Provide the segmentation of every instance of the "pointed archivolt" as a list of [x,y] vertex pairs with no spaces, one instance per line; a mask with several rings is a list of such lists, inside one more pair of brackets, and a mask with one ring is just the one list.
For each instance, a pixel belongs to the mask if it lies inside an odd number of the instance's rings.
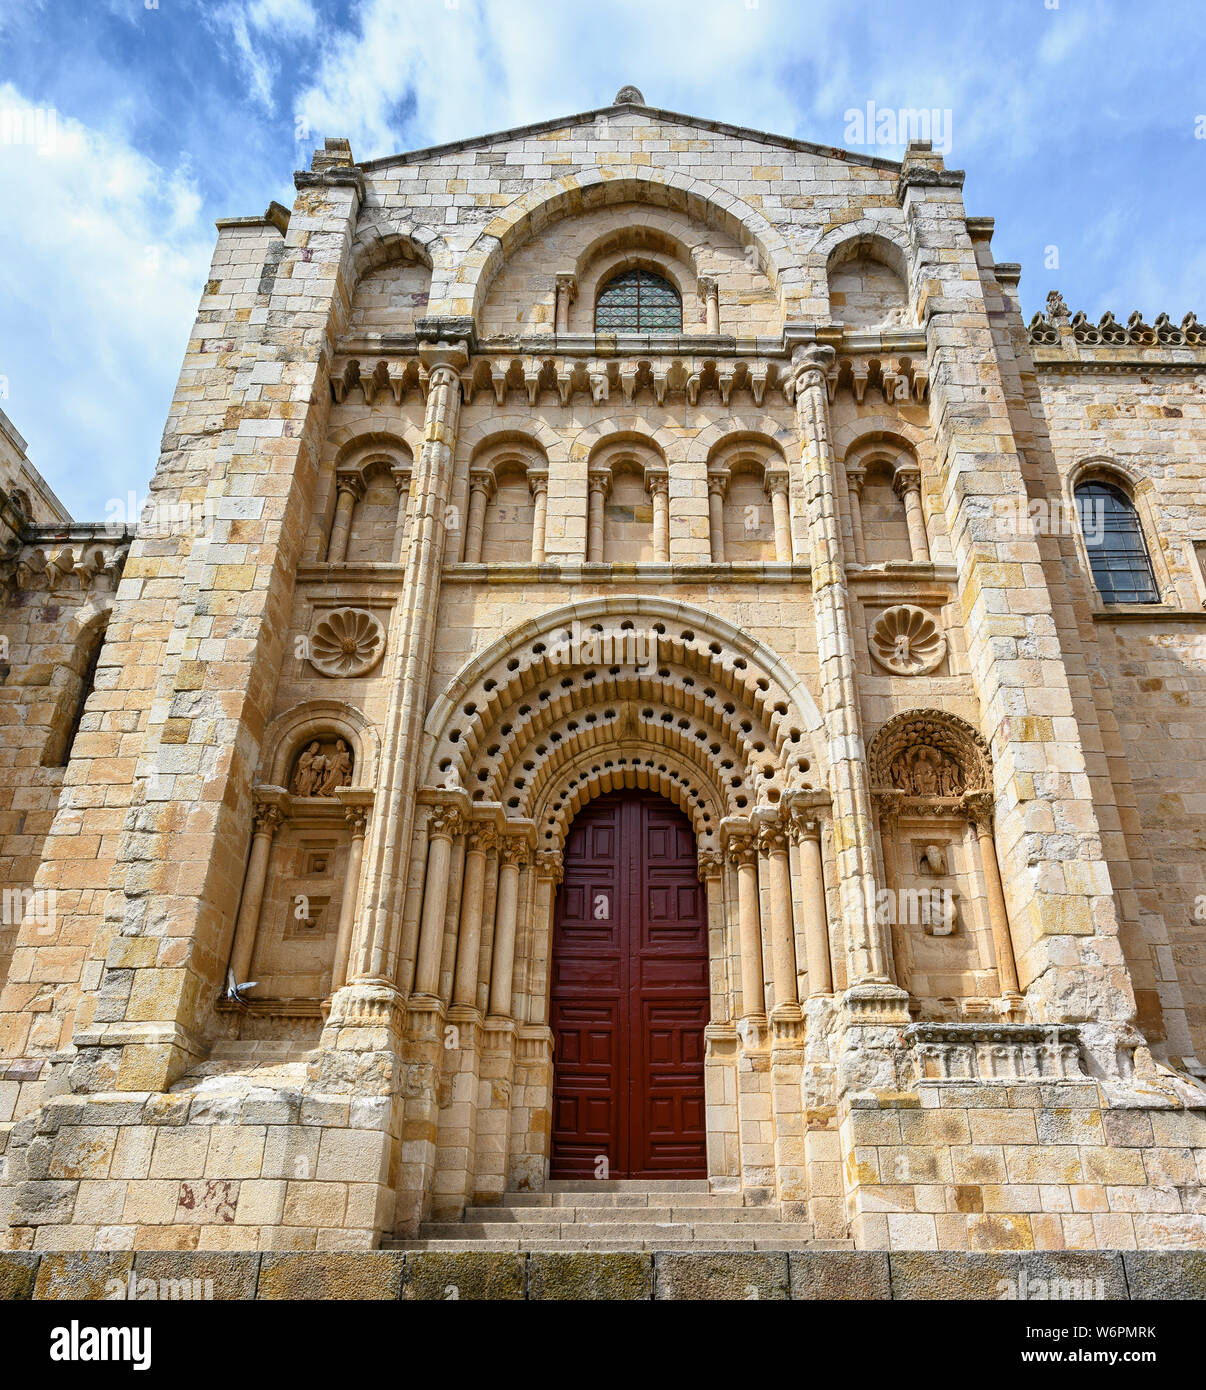
[[824,746],[819,711],[798,677],[772,651],[723,620],[686,605],[633,595],[582,601],[521,624],[468,664],[436,701],[426,725],[426,783],[464,785],[472,801],[501,804],[508,818],[533,820],[540,846],[559,848],[574,811],[592,797],[615,787],[649,787],[673,799],[692,818],[702,849],[715,848],[722,818],[746,815],[758,804],[775,803],[789,792],[828,784],[818,757]]

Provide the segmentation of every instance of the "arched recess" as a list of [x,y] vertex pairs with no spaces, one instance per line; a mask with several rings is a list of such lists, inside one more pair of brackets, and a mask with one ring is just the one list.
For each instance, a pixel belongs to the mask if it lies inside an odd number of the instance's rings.
[[426,724],[424,762],[427,785],[463,786],[472,801],[501,804],[506,817],[536,821],[537,848],[560,848],[571,811],[591,786],[652,784],[687,810],[700,834],[700,848],[717,849],[721,818],[747,815],[760,803],[774,804],[793,791],[826,786],[819,710],[800,679],[772,651],[723,620],[683,604],[633,595],[574,603],[519,625],[468,664],[435,701]]
[[868,762],[873,789],[903,791],[911,795],[922,795],[910,789],[906,764],[912,752],[923,747],[931,749],[957,769],[957,785],[953,784],[950,791],[939,791],[931,794],[956,796],[992,790],[992,761],[987,742],[967,721],[947,712],[929,709],[904,711],[888,720],[875,734],[868,747]]
[[831,231],[812,248],[808,260],[824,278],[830,304],[830,318],[857,328],[915,327],[915,318],[910,302],[907,241],[904,230],[864,219]]
[[307,741],[317,738],[341,737],[348,742],[353,754],[353,786],[372,789],[376,784],[380,737],[375,727],[359,709],[344,702],[328,699],[315,699],[296,706],[277,717],[265,733],[258,783],[278,787],[286,787],[296,755]]
[[88,700],[94,688],[103,650],[106,632],[112,610],[112,597],[104,602],[93,601],[74,611],[67,621],[64,636],[72,651],[67,660],[56,667],[51,681],[56,690],[48,735],[41,756],[41,766],[62,768],[67,766],[77,737],[81,730]]
[[426,314],[435,276],[447,277],[450,265],[448,250],[442,239],[431,227],[404,227],[389,223],[370,222],[361,224],[351,247],[348,278],[348,297],[342,331],[356,334],[412,332],[417,319]]
[[549,461],[543,446],[531,431],[516,429],[495,430],[473,448],[469,461],[467,484],[467,522],[465,530],[463,559],[470,563],[538,562],[543,559]]
[[733,563],[792,559],[789,512],[787,501],[790,473],[782,442],[763,431],[737,430],[723,434],[708,451],[707,464],[713,560]]
[[399,562],[404,552],[409,529],[409,497],[415,454],[411,445],[402,436],[385,430],[359,433],[340,444],[329,479],[328,493],[321,511],[322,521],[317,550],[330,563]]
[[761,264],[777,294],[781,313],[788,319],[803,298],[803,278],[783,235],[755,208],[699,180],[684,175],[652,169],[646,173],[607,178],[601,170],[590,170],[538,187],[504,208],[495,219],[483,226],[458,269],[457,280],[448,291],[449,311],[480,317],[489,289],[501,266],[527,238],[560,219],[596,208],[624,203],[645,203],[673,209],[724,230],[742,245],[756,247]]
[[[909,487],[920,490],[921,472],[916,451],[908,439],[894,430],[870,429],[858,433],[845,450],[843,460],[854,534],[855,550],[859,563],[871,564],[918,559],[910,533],[906,499]],[[928,535],[925,552],[928,557]]]

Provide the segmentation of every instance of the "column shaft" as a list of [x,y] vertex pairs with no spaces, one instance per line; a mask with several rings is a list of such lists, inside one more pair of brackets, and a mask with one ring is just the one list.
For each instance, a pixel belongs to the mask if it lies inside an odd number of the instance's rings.
[[982,868],[986,887],[987,902],[1000,986],[1002,996],[1020,994],[1014,950],[991,825],[985,819],[976,821],[975,828],[979,844]]
[[737,862],[739,923],[742,979],[742,1016],[765,1014],[765,989],[763,968],[756,852],[752,847],[740,855]]
[[656,479],[651,485],[653,513],[653,549],[655,562],[669,562],[669,528],[668,483],[665,479]]
[[351,524],[356,498],[355,491],[349,486],[340,485],[338,491],[336,509],[328,544],[327,559],[328,564],[340,564],[345,562],[351,533]]
[[726,563],[724,531],[724,483],[709,481],[709,517],[711,556],[713,563],[721,564]]
[[440,969],[448,895],[452,842],[458,826],[454,817],[436,815],[429,824],[429,844],[415,984],[415,993],[434,996],[438,993]]
[[794,935],[791,905],[790,867],[785,835],[777,830],[763,837],[764,851],[768,857],[768,874],[770,890],[771,934],[774,1005],[776,1013],[784,1006],[798,1005]]
[[466,853],[464,883],[461,906],[453,999],[455,1004],[476,1008],[479,959],[485,879],[486,845],[480,833],[471,836]]
[[488,497],[488,486],[485,481],[475,479],[471,486],[465,538],[464,562],[468,564],[476,564],[481,562],[482,548],[484,536],[485,513]]
[[819,826],[806,827],[800,838],[800,853],[806,958],[808,973],[808,997],[831,994],[833,989]]
[[490,997],[490,1014],[497,1016],[510,1016],[511,998],[514,963],[518,900],[519,866],[518,858],[510,845],[504,847],[499,876],[499,891]]
[[604,513],[605,497],[608,487],[607,480],[599,478],[589,480],[588,547],[587,557],[589,562],[597,563],[603,561],[604,533]]
[[533,498],[533,522],[531,556],[532,563],[541,565],[545,560],[545,541],[547,520],[548,482],[544,476],[529,480]]
[[345,983],[356,917],[357,902],[365,832],[365,815],[361,810],[348,814],[352,832],[344,876],[334,962],[332,971],[331,994]]
[[255,943],[266,880],[272,841],[280,816],[275,807],[257,809],[255,827],[241,902],[236,927],[230,967],[236,985],[246,983]]

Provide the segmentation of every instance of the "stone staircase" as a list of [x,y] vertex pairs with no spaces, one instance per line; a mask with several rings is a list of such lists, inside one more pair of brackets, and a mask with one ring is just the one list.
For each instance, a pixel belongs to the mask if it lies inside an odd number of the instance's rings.
[[741,1192],[713,1192],[706,1180],[613,1180],[576,1182],[551,1180],[540,1193],[507,1192],[499,1206],[467,1208],[463,1222],[426,1222],[417,1238],[388,1241],[385,1248],[418,1251],[645,1251],[660,1250],[749,1251],[853,1248],[852,1241],[816,1241],[809,1222],[783,1220],[776,1203],[747,1204]]

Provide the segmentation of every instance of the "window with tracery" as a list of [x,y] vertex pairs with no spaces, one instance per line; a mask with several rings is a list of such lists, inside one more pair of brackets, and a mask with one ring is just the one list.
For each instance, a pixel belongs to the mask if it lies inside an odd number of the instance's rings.
[[597,332],[644,333],[682,332],[682,306],[680,297],[674,286],[660,276],[640,268],[616,274],[599,292],[596,300],[595,327]]

